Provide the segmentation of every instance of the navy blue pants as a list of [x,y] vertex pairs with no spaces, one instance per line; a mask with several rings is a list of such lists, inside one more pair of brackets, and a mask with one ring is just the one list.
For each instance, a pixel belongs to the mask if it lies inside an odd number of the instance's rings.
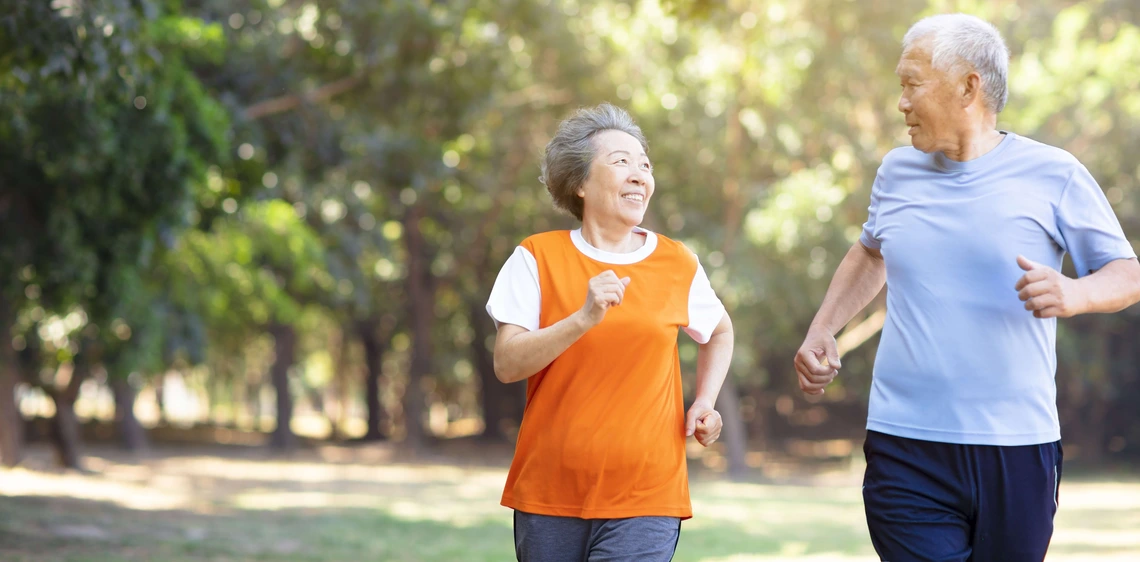
[[1058,492],[1063,454],[1060,442],[1023,446],[958,445],[897,437],[869,430],[863,449],[867,460],[863,491],[865,509],[872,542],[881,560],[888,562],[1041,562],[1045,557],[1053,531],[1053,519],[1058,506]]

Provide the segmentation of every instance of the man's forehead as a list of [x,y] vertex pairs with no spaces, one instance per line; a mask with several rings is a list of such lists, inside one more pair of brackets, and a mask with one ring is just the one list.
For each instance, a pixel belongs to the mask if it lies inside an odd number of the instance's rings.
[[898,75],[911,74],[919,73],[925,65],[924,63],[929,63],[930,59],[929,53],[924,49],[917,47],[912,47],[903,52],[894,72]]
[[916,73],[918,69],[916,63],[902,58],[895,69],[895,74],[901,76],[908,75]]

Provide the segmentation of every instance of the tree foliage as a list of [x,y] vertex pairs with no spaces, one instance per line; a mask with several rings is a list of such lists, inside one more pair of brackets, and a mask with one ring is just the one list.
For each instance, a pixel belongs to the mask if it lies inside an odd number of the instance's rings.
[[[208,386],[261,388],[264,371],[278,369],[277,392],[292,393],[307,410],[370,411],[368,433],[420,442],[466,430],[509,438],[521,412],[518,392],[495,381],[489,348],[495,328],[482,309],[496,273],[517,242],[530,233],[574,225],[555,211],[537,178],[540,152],[560,120],[578,106],[610,101],[628,107],[648,135],[658,186],[645,226],[683,241],[697,253],[734,318],[738,338],[732,376],[741,396],[740,412],[759,446],[779,447],[786,436],[857,436],[873,361],[880,300],[853,322],[844,376],[822,404],[797,394],[791,359],[837,264],[859,233],[876,167],[887,150],[907,142],[896,107],[898,42],[908,26],[924,15],[949,11],[973,12],[996,23],[1012,49],[1011,98],[998,126],[1068,149],[1090,167],[1131,236],[1140,230],[1136,165],[1130,151],[1140,140],[1140,30],[1134,8],[1114,2],[845,1],[465,0],[461,2],[300,0],[59,2],[23,4],[0,20],[0,238],[0,268],[12,332],[56,367],[73,362],[80,345],[39,335],[79,310],[96,326],[116,373],[201,369]],[[1064,421],[1089,452],[1139,451],[1140,428],[1126,406],[1139,392],[1126,343],[1140,327],[1133,313],[1062,322],[1058,381]],[[267,335],[296,331],[297,360],[273,368]],[[682,337],[681,354],[687,374],[695,368],[696,346]]]

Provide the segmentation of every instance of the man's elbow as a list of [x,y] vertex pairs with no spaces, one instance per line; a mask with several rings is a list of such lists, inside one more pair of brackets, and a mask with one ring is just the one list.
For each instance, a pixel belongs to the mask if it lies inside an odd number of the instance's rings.
[[1127,292],[1130,297],[1124,308],[1126,308],[1140,302],[1140,263],[1135,257],[1126,261],[1127,267],[1126,283],[1129,289]]
[[858,241],[855,243],[855,247],[862,251],[865,255],[873,260],[882,262],[883,257],[880,249],[876,248],[871,248],[863,244],[862,241]]

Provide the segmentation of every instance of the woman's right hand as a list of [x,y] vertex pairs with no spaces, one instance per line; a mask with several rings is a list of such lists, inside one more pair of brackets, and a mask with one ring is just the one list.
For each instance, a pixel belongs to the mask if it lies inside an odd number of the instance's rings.
[[612,270],[608,270],[589,280],[586,300],[580,312],[585,322],[587,329],[594,327],[602,321],[609,307],[620,305],[624,297],[624,291],[631,281],[629,277],[619,278]]

